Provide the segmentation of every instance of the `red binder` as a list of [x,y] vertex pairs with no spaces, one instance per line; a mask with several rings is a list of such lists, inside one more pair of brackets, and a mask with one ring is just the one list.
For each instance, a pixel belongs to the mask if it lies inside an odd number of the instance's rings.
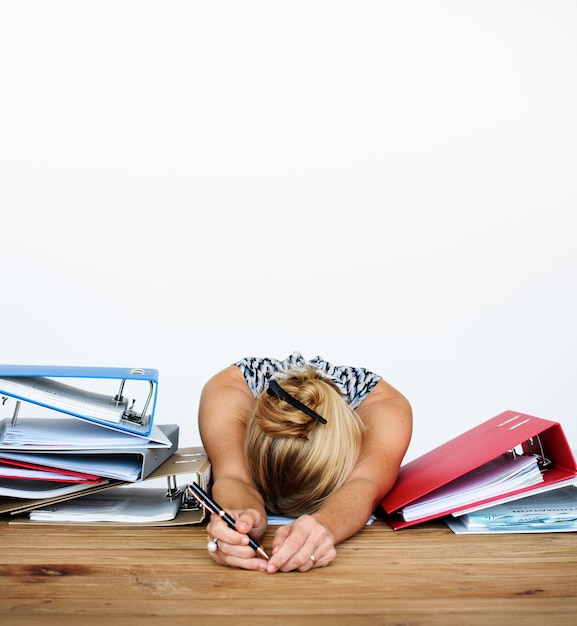
[[573,479],[577,481],[577,464],[560,423],[512,411],[506,411],[460,435],[401,467],[396,484],[380,504],[388,515],[386,520],[396,530],[450,514],[472,509],[472,503],[408,522],[403,519],[402,508],[510,451],[521,448],[524,454],[536,454],[541,457],[544,481],[537,486],[527,487],[475,502],[474,506],[489,505],[498,500],[518,494],[520,498],[528,492],[537,488],[541,491],[554,488],[556,484]]

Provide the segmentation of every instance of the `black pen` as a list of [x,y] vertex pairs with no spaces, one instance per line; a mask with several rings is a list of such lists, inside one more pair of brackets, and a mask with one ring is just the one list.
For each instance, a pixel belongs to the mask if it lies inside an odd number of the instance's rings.
[[[231,529],[235,530],[235,520],[218,505],[215,501],[210,498],[208,494],[201,489],[196,483],[192,482],[188,486],[189,491],[191,491],[193,496],[199,501],[201,505],[211,512],[219,516]],[[263,557],[268,560],[269,557],[262,547],[249,535],[249,545],[259,554]]]

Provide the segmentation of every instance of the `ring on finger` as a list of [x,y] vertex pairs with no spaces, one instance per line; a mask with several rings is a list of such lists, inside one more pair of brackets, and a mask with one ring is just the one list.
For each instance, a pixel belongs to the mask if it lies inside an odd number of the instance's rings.
[[310,557],[311,562],[312,560],[313,566],[316,566],[318,562],[317,558],[316,558],[313,553]]
[[210,552],[216,552],[218,549],[218,540],[216,537],[207,543],[207,550]]

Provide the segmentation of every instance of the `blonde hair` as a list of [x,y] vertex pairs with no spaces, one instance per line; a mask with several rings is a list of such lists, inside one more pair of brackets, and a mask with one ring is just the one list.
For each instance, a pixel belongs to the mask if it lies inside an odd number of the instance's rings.
[[305,369],[291,370],[275,377],[284,390],[327,420],[326,424],[321,423],[279,398],[264,391],[257,397],[254,411],[248,423],[245,441],[245,451],[249,472],[269,511],[273,513],[295,517],[316,511],[324,500],[341,487],[350,474],[358,458],[364,426],[357,414],[349,407],[335,383],[307,365]]

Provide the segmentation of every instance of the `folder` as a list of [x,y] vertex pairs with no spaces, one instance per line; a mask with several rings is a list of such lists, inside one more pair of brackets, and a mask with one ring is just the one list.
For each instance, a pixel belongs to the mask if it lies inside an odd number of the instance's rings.
[[[175,424],[159,425],[159,429],[169,442],[169,447],[146,447],[142,439],[140,447],[133,447],[75,448],[71,446],[60,448],[38,448],[28,451],[10,451],[0,446],[0,459],[30,463],[35,463],[70,472],[77,472],[96,475],[102,477],[130,482],[138,482],[146,478],[172,455],[178,449],[179,433],[179,426]],[[49,425],[49,420],[45,419],[46,424]]]
[[[112,491],[111,500],[118,501],[127,489],[127,483],[118,483],[84,492],[80,498],[63,498],[25,506],[13,511],[9,524],[51,525],[112,526],[173,526],[202,524],[206,518],[206,511],[197,501],[187,496],[186,487],[192,480],[207,490],[211,479],[211,466],[203,447],[189,447],[179,449],[149,476],[139,488],[149,497],[167,499],[175,504],[176,515],[173,519],[159,520],[152,519],[152,515],[143,514],[144,521],[83,521],[79,518],[72,521],[59,521],[55,519],[30,519],[28,514],[33,510],[65,504],[66,501],[75,502],[93,494],[97,494],[101,502],[106,503],[106,491]],[[156,487],[148,488],[146,484],[154,479],[166,480],[166,488],[161,490]],[[132,497],[135,492],[129,488],[126,492],[126,498]],[[179,487],[179,476],[186,478]]]
[[105,427],[144,436],[149,435],[152,429],[158,389],[158,371],[153,369],[105,367],[15,365],[0,365],[0,394],[14,398],[16,402],[12,419],[15,423],[23,401],[99,424]]
[[33,480],[54,482],[93,483],[98,483],[102,480],[101,476],[73,470],[66,470],[61,468],[35,463],[36,459],[27,462],[17,458],[3,458],[0,454],[0,486],[2,480],[10,479],[19,480]]
[[32,522],[40,522],[64,524],[120,524],[141,525],[172,521],[178,513],[179,501],[167,498],[163,489],[146,489],[126,487],[119,487],[93,494],[30,511],[28,519]]
[[577,532],[577,488],[573,485],[553,489],[547,492],[529,495],[515,500],[490,506],[478,511],[461,514],[457,517],[447,516],[444,521],[455,534],[491,534],[514,533],[571,532]]
[[[103,479],[102,483],[96,485],[71,483],[52,489],[42,489],[41,494],[33,494],[33,486],[25,486],[22,491],[22,497],[13,497],[5,495],[0,495],[0,515],[6,515],[15,516],[38,507],[45,506],[103,490],[126,484],[129,484],[124,481]],[[10,491],[14,494],[15,490],[14,486]]]
[[[67,499],[95,491],[104,487],[109,489],[112,484],[109,479],[102,478],[96,483],[61,482],[11,479],[0,480],[0,514],[11,513],[23,507],[35,506],[50,501],[57,501],[61,499]],[[115,483],[120,484],[120,480]]]
[[171,443],[158,426],[154,424],[149,435],[145,436],[107,428],[103,428],[98,424],[69,417],[21,417],[16,421],[7,417],[0,421],[0,451],[40,451],[45,452],[59,450],[65,450],[152,447],[170,447]]
[[[574,481],[577,477],[577,463],[559,422],[508,410],[471,429],[417,458],[401,466],[396,483],[393,488],[381,502],[388,523],[396,530],[463,511],[490,505],[506,498],[521,497],[537,490],[542,491]],[[403,517],[403,509],[422,501],[439,490],[452,485],[489,464],[505,458],[526,462],[527,457],[534,457],[541,473],[540,481],[530,485],[475,499],[475,492],[469,493],[467,502],[449,504],[446,508],[409,521]]]
[[[81,467],[104,472],[108,474],[99,485],[77,484],[59,489],[39,488],[36,481],[20,481],[16,483],[4,482],[5,487],[0,498],[0,514],[14,514],[34,508],[121,485],[144,481],[172,456],[178,447],[179,427],[175,425],[159,425],[158,427],[171,443],[170,448],[140,448],[90,450],[71,450],[63,451],[56,455],[45,455],[40,452],[32,452],[28,454],[0,452],[1,456],[27,461],[31,459],[57,467],[76,468]],[[122,472],[112,477],[114,472],[114,468]],[[6,495],[11,492],[15,493],[13,497]]]

